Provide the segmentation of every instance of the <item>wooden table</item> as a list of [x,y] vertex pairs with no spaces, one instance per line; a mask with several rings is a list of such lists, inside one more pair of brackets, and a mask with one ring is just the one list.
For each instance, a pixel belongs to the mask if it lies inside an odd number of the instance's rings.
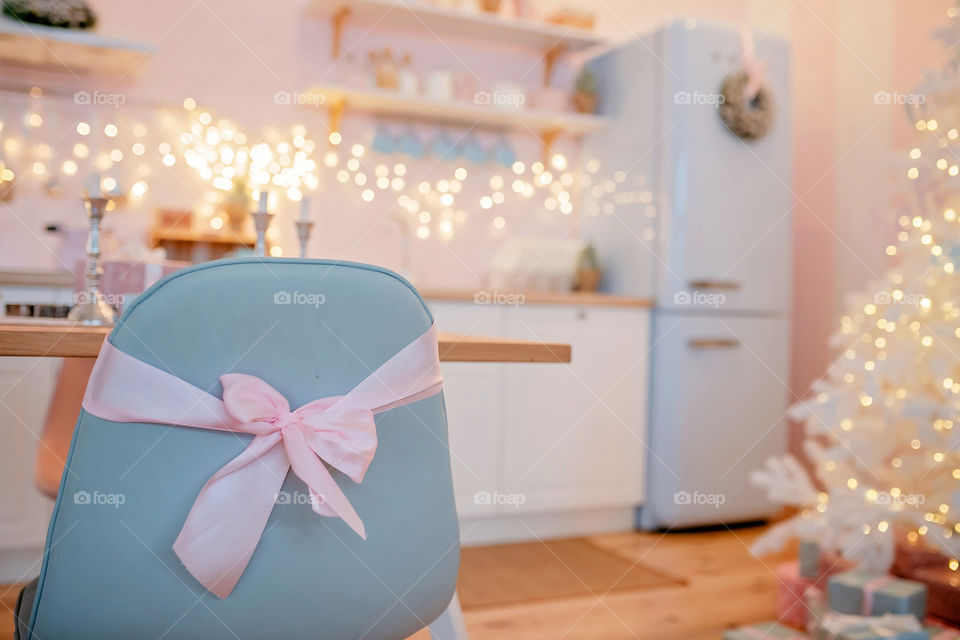
[[[65,357],[96,357],[111,327],[92,327],[72,324],[66,321],[17,319],[0,321],[0,356]],[[571,359],[571,348],[570,344],[548,343],[492,337],[465,335],[441,332],[439,342],[440,361],[477,362],[515,362],[568,363]]]

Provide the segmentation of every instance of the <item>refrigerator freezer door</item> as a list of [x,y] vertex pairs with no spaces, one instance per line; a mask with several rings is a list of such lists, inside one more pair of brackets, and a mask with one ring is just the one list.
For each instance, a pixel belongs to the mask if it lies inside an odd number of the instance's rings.
[[785,40],[768,36],[756,42],[757,56],[766,64],[765,85],[775,101],[774,121],[768,132],[756,141],[738,138],[722,122],[718,112],[720,89],[727,75],[739,71],[742,52],[741,34],[729,26],[671,24],[664,39],[664,60],[673,72],[663,75],[670,87],[661,93],[663,120],[672,129],[664,144],[662,185],[666,211],[661,229],[662,241],[656,298],[662,307],[681,309],[700,308],[727,311],[785,311],[790,303],[792,175],[790,133],[790,55]]
[[605,269],[604,289],[622,294],[655,295],[660,307],[729,311],[781,312],[787,309],[791,298],[791,218],[790,49],[784,40],[768,34],[756,43],[757,54],[766,64],[765,83],[775,102],[774,122],[764,137],[750,142],[737,137],[722,123],[718,109],[723,78],[740,69],[742,51],[741,34],[732,26],[680,20],[617,47],[588,63],[597,80],[601,113],[614,119],[611,127],[584,138],[583,236],[594,243]]
[[639,513],[642,528],[679,528],[756,520],[772,515],[779,508],[766,500],[763,492],[749,485],[749,472],[759,468],[767,457],[787,451],[788,363],[788,324],[785,318],[701,317],[657,313],[654,319],[653,363],[647,500]]

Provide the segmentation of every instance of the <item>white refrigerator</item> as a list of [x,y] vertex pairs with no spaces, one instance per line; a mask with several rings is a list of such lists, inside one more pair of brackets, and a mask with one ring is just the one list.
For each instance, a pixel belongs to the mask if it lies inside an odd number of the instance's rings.
[[765,64],[764,85],[774,104],[772,123],[764,136],[749,141],[733,134],[720,119],[718,94],[726,76],[740,67],[747,37],[735,26],[679,18],[592,59],[587,65],[597,80],[601,113],[614,119],[613,126],[584,140],[585,171],[583,233],[594,245],[606,271],[603,289],[616,294],[653,296],[656,300],[651,345],[652,370],[647,434],[646,497],[638,512],[638,525],[647,529],[696,527],[765,519],[777,510],[747,478],[767,457],[787,450],[788,429],[791,278],[791,205],[790,50],[782,37],[754,34],[756,58]]

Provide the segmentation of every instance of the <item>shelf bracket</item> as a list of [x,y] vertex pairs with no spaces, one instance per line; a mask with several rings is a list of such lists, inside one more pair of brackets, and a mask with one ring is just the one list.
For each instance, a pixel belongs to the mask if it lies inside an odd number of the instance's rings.
[[565,50],[563,45],[554,45],[549,47],[544,54],[544,71],[543,84],[544,88],[550,88],[552,76],[557,60],[564,54]]
[[561,132],[561,129],[549,129],[541,132],[540,136],[542,144],[542,161],[544,165],[549,168],[551,152],[554,142]]
[[342,6],[331,16],[332,30],[332,58],[335,62],[339,58],[341,47],[341,41],[344,24],[350,13],[350,9],[346,6]]

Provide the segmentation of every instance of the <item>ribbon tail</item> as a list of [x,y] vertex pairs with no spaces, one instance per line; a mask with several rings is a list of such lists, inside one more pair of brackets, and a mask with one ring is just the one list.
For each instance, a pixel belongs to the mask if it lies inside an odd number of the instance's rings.
[[362,538],[366,539],[365,528],[361,519],[324,464],[310,448],[301,430],[289,428],[285,433],[283,440],[288,458],[293,471],[309,487],[313,501],[313,510],[320,515],[335,515],[339,517]]
[[226,598],[232,591],[246,567],[259,541],[276,501],[276,497],[291,466],[284,447],[277,446],[282,438],[279,432],[255,437],[244,451],[209,479],[195,501],[175,543],[173,549],[191,575],[206,588],[220,598]]

